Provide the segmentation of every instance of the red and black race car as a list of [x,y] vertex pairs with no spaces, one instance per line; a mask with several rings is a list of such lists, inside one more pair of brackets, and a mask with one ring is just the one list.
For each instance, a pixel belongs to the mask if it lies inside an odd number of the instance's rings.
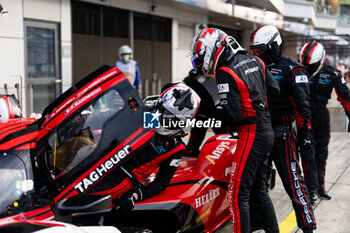
[[150,229],[154,232],[214,232],[230,220],[227,196],[227,190],[230,177],[231,158],[236,147],[236,140],[227,135],[221,135],[210,138],[204,145],[198,159],[184,158],[170,185],[165,191],[154,197],[138,203],[131,213],[123,213],[109,209],[110,200],[100,196],[84,195],[87,191],[111,172],[133,156],[149,142],[153,135],[154,130],[143,128],[143,112],[147,110],[137,92],[117,68],[103,66],[70,88],[45,109],[40,119],[24,118],[11,119],[0,122],[0,184],[2,188],[0,199],[0,224],[10,221],[41,220],[49,220],[53,219],[70,222],[77,225],[105,225],[116,226],[120,229]]

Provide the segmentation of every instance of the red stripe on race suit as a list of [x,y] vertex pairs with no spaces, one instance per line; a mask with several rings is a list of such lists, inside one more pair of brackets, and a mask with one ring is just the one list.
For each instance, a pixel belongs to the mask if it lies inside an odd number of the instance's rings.
[[222,67],[218,70],[222,70],[228,73],[232,76],[235,81],[237,85],[238,90],[240,94],[240,98],[242,105],[241,110],[242,108],[242,115],[244,118],[257,115],[256,111],[253,109],[252,102],[249,95],[249,91],[242,79],[240,79],[236,73],[231,69],[227,67]]
[[[293,156],[294,157],[295,157],[291,148],[292,140],[291,142],[291,137],[287,137],[288,143],[285,139],[285,142],[286,157],[288,168],[288,172],[290,180],[290,184],[292,188],[292,192],[294,197],[294,199],[300,206],[302,210],[303,208],[303,207],[298,198],[297,198],[295,193],[296,193],[293,180],[292,179],[291,169],[290,164]],[[303,219],[304,225],[306,225],[305,217],[303,213],[302,216]]]
[[[289,142],[290,154],[291,155],[290,160],[288,164],[289,173],[291,176],[290,172],[291,170],[289,166],[291,160],[295,161],[297,164],[297,166],[296,175],[299,181],[300,186],[304,196],[307,202],[307,206],[306,206],[313,220],[313,222],[311,225],[311,227],[315,227],[314,224],[315,220],[313,214],[310,210],[310,203],[307,196],[305,192],[305,187],[303,186],[301,177],[299,176],[300,166],[297,159],[295,143],[295,138],[294,136],[293,133],[291,133],[293,136],[289,137],[288,138]],[[296,200],[300,203],[302,211],[302,215],[303,219],[305,219],[305,213],[302,205],[299,201],[298,199]],[[292,184],[293,190],[294,188],[294,181]],[[297,198],[294,192],[293,191],[295,198]],[[305,220],[304,220],[304,224],[306,225]]]
[[185,150],[187,148],[183,145],[185,144],[180,144],[180,145],[171,150],[164,154],[160,156],[156,159],[145,164],[143,164],[138,168],[133,169],[132,172],[134,176],[136,176],[137,179],[140,184],[149,174],[149,169],[154,168],[158,168],[160,163],[167,159],[168,157],[181,150]]
[[[304,128],[306,124],[306,129],[311,130],[311,119],[306,119],[302,118],[302,117],[299,113],[297,109],[297,107],[293,100],[292,96],[289,96],[291,103],[292,106],[295,114],[296,122],[297,126],[301,128]],[[292,75],[295,72],[299,70],[306,70],[300,66],[292,71]],[[292,80],[290,77],[289,82],[291,85]],[[292,76],[293,75],[289,76],[292,77]]]
[[311,121],[310,119],[306,119],[302,118],[302,117],[299,113],[297,109],[296,105],[293,101],[292,97],[290,95],[290,100],[295,113],[296,123],[298,127],[303,128],[304,128],[305,124],[306,125],[306,129],[311,130]]
[[38,133],[37,132],[34,132],[21,136],[18,137],[4,143],[0,145],[0,150],[8,150],[14,147],[27,142],[31,141],[35,139]]
[[[67,118],[82,107],[87,103],[98,96],[99,96],[109,89],[113,86],[127,79],[123,76],[122,75],[120,79],[112,79],[106,82],[92,90],[85,95],[73,102],[69,105],[62,111],[46,124],[40,132],[37,140],[39,140],[43,137],[49,132],[53,129],[61,122]],[[84,101],[79,102],[75,105],[76,101],[78,101],[84,98],[85,96],[89,97],[83,100]]]
[[[266,69],[265,64],[259,57],[255,56],[253,57],[255,57],[259,60],[263,68],[264,74],[264,80],[266,84],[266,77],[267,79],[266,74]],[[266,97],[266,101],[265,102],[267,107],[268,105],[268,100]],[[265,95],[267,96],[267,88],[265,88]]]
[[[300,184],[303,194],[307,201],[307,208],[313,220],[314,223],[315,221],[315,219],[312,212],[310,210],[310,202],[307,195],[306,194],[304,185],[302,185],[301,180],[302,182],[302,178],[299,175],[300,169],[300,165],[298,165],[297,169],[298,169],[296,173],[298,178],[300,182]],[[293,149],[293,150],[296,154],[297,149],[296,151],[295,143],[296,143],[293,137],[293,143],[291,145]],[[294,159],[297,161],[296,155],[295,153]],[[312,227],[314,227],[314,224],[311,224]]]
[[[218,62],[218,58],[221,54],[223,51],[225,47],[223,46],[222,46],[218,48],[215,55],[213,62],[212,68],[215,73],[217,62]],[[226,37],[228,36],[226,35],[220,40],[223,42],[224,42]]]
[[[68,193],[73,191],[77,192],[74,187],[78,184],[93,171],[107,160],[111,158],[118,151],[125,146],[132,140],[138,136],[141,136],[141,138],[137,140],[145,141],[149,140],[153,135],[154,130],[149,131],[145,133],[144,133],[144,129],[141,127],[135,132],[115,148],[99,161],[92,167],[83,174],[76,180],[66,188],[58,195],[53,199],[56,203],[61,199],[65,197]],[[101,178],[100,176],[99,180],[100,180],[111,171],[114,169],[114,168],[105,173]],[[88,191],[91,187],[92,188],[95,184],[99,182],[97,181],[87,189],[84,192]],[[69,196],[73,196],[73,194],[69,194]],[[140,135],[143,133],[145,134],[144,135]]]
[[230,202],[230,210],[233,214],[233,218],[232,225],[234,232],[241,232],[241,224],[240,213],[238,203],[238,199],[239,191],[241,184],[241,178],[245,167],[246,161],[248,157],[252,147],[255,138],[256,124],[252,124],[250,125],[246,125],[237,127],[239,136],[236,150],[233,157],[233,161],[231,171],[231,177],[229,187],[228,197]]
[[344,99],[340,96],[339,91],[336,87],[335,89],[337,96],[337,100],[341,103],[343,107],[346,112],[350,111],[350,103],[348,101]]

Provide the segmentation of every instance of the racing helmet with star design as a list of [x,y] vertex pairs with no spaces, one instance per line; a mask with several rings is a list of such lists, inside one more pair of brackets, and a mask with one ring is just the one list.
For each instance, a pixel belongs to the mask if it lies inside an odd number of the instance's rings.
[[208,28],[204,25],[200,25],[199,30],[194,37],[190,46],[191,61],[194,69],[202,70],[204,75],[211,77],[215,75],[216,68],[223,53],[225,49],[229,49],[235,54],[239,51],[245,51],[240,45],[233,37],[228,35],[220,29],[214,28]]
[[[198,112],[199,106],[201,100],[197,93],[192,89],[186,85],[182,83],[173,84],[167,85],[163,88],[164,90],[160,96],[157,102],[157,110],[161,113],[161,117],[162,123],[160,129],[156,129],[156,132],[162,135],[167,135],[174,134],[178,132],[183,129],[178,124],[174,125],[169,124],[170,121],[175,122],[181,121],[186,122],[187,120],[191,120],[195,118]],[[165,123],[166,127],[162,124]]]

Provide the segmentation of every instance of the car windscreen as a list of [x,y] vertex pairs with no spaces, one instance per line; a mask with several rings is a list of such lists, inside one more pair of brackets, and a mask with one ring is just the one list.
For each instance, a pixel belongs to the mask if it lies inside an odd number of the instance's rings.
[[48,145],[46,153],[46,162],[52,177],[56,178],[72,168],[78,164],[92,153],[98,144],[103,130],[103,124],[124,107],[124,102],[117,90],[111,89],[90,103],[71,119],[59,125],[50,135],[48,141]]
[[0,197],[0,216],[7,216],[12,214],[16,212],[16,208],[22,208],[20,199],[21,200],[27,190],[26,185],[27,178],[26,173],[25,166],[21,159],[14,155],[10,154],[0,154],[0,186],[2,191]]

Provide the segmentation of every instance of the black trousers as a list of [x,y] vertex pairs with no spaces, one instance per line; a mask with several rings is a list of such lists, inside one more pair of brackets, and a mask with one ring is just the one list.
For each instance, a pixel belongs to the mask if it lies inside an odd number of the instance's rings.
[[276,137],[275,139],[273,148],[270,154],[270,158],[274,163],[280,176],[285,190],[291,199],[294,210],[295,210],[298,226],[303,229],[310,228],[316,228],[316,223],[312,208],[310,205],[308,193],[301,172],[297,157],[295,143],[295,138],[293,130],[289,129],[289,135],[282,137]]
[[302,158],[303,162],[303,168],[307,185],[310,192],[316,192],[319,190],[325,190],[326,161],[328,157],[328,146],[330,138],[330,123],[329,112],[326,106],[314,105],[312,107],[312,140],[315,150],[315,155],[313,160]]
[[242,232],[246,233],[250,232],[250,208],[249,203],[253,201],[255,210],[259,213],[260,216],[264,216],[264,220],[262,224],[263,229],[268,233],[273,232],[279,232],[278,225],[273,205],[268,194],[266,186],[266,178],[268,157],[267,155],[272,146],[273,140],[273,132],[271,128],[261,128],[261,126],[254,124],[237,127],[238,133],[238,144],[234,155],[228,196],[230,201],[230,210],[233,216],[232,222],[233,226],[233,232],[238,233]]

